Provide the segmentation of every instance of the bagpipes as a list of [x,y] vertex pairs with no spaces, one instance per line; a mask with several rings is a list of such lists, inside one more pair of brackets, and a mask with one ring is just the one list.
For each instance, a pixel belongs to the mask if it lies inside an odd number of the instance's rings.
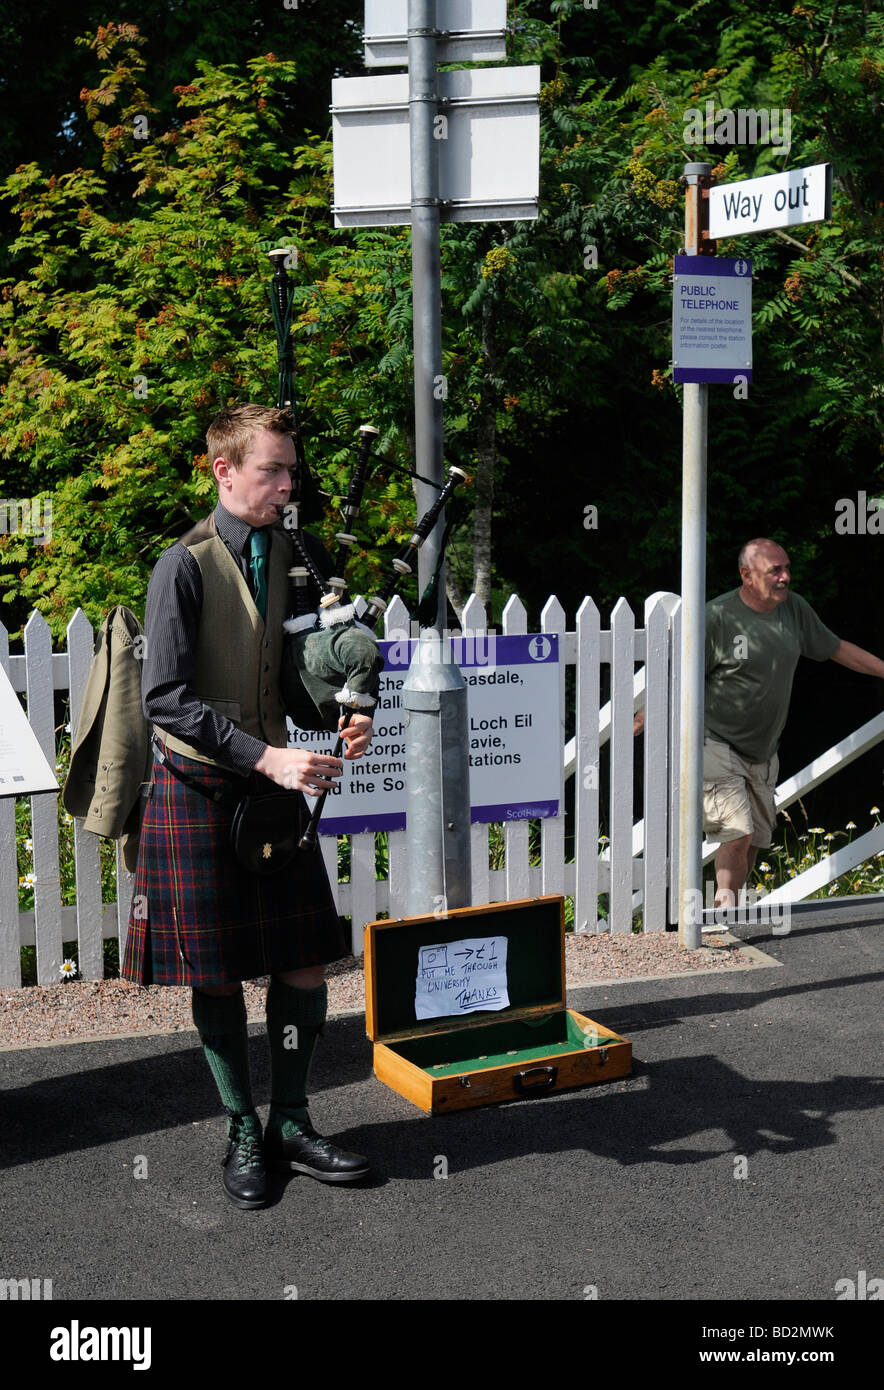
[[[353,603],[347,602],[346,566],[356,539],[352,529],[358,517],[371,466],[372,445],[379,432],[373,425],[360,425],[361,443],[350,477],[344,515],[344,530],[336,534],[337,548],[331,577],[325,578],[300,526],[301,504],[308,473],[296,410],[290,330],[293,289],[285,270],[286,248],[269,252],[274,268],[271,296],[278,348],[279,374],[278,406],[290,408],[294,421],[301,490],[293,508],[285,508],[287,520],[293,517],[292,542],[300,561],[289,571],[294,593],[294,615],[283,624],[286,630],[281,675],[281,693],[286,712],[300,728],[329,730],[343,729],[355,713],[374,713],[384,661],[372,631],[404,579],[413,572],[416,555],[433,530],[456,487],[469,477],[463,470],[453,466],[434,503],[418,521],[407,543],[391,562],[392,573],[358,620]],[[315,800],[309,823],[299,842],[303,850],[316,846],[318,824],[328,792],[322,792]],[[438,570],[423,601],[435,609],[435,589],[439,576]],[[340,757],[344,741],[339,733],[333,756]]]

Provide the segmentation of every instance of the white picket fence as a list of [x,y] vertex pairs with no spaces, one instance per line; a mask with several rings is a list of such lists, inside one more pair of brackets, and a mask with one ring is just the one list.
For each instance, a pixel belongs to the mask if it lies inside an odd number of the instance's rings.
[[[573,897],[576,931],[629,933],[640,909],[643,931],[661,931],[677,920],[678,743],[680,603],[676,595],[661,593],[646,600],[642,629],[624,599],[618,601],[604,630],[594,601],[584,598],[571,631],[559,600],[550,596],[533,631],[558,634],[562,757],[559,772],[559,815],[541,820],[539,863],[530,862],[530,823],[520,819],[501,826],[491,848],[503,867],[490,867],[488,824],[471,827],[472,902],[476,905],[555,892]],[[0,989],[20,986],[20,945],[36,945],[38,982],[57,982],[65,943],[76,940],[80,979],[100,979],[103,973],[103,940],[116,937],[123,952],[133,885],[116,848],[116,901],[102,904],[98,838],[72,824],[76,906],[61,905],[57,795],[31,796],[31,856],[17,863],[14,801],[0,799]],[[94,630],[79,609],[67,627],[67,650],[53,653],[48,624],[35,612],[25,628],[24,655],[10,655],[7,631],[0,623],[0,663],[25,701],[30,723],[50,764],[56,762],[55,691],[70,692],[70,724],[75,730],[94,645]],[[389,833],[388,877],[376,877],[374,832],[350,836],[350,878],[338,880],[338,840],[327,835],[320,842],[340,914],[351,919],[353,951],[361,954],[363,924],[384,914],[406,915],[407,831]],[[884,714],[840,742],[778,788],[777,803],[782,807],[884,739]],[[777,892],[792,901],[820,888],[857,863],[884,851],[884,824]],[[461,636],[475,639],[488,631],[482,606],[473,595],[463,610]],[[528,614],[515,595],[504,609],[501,633],[512,636],[529,632]],[[396,640],[408,632],[408,611],[397,598],[385,614],[385,635]],[[34,875],[34,910],[18,911],[19,877],[30,872]],[[644,739],[637,746],[632,733],[633,711],[642,703],[646,710]],[[642,748],[642,805],[633,804],[636,748]],[[566,859],[566,822],[573,839],[573,857]],[[716,846],[706,844],[703,857],[708,861]],[[602,773],[602,755],[607,746],[607,776]]]
[[[562,746],[568,721],[575,730],[559,772],[559,816],[541,821],[539,864],[529,862],[529,822],[517,820],[504,826],[494,851],[503,867],[489,865],[489,826],[475,823],[471,831],[473,904],[558,892],[574,897],[575,927],[584,932],[632,930],[634,903],[642,900],[644,931],[665,930],[674,898],[668,827],[677,811],[677,791],[670,772],[671,654],[679,601],[672,595],[658,595],[646,605],[645,627],[637,629],[631,608],[621,599],[613,610],[609,629],[602,629],[598,609],[589,597],[582,602],[573,631],[557,598],[548,599],[536,630],[559,635]],[[76,941],[80,979],[102,978],[102,940],[116,936],[124,947],[133,882],[118,854],[116,902],[101,904],[98,839],[75,821],[72,839],[77,906],[61,905],[56,795],[32,796],[31,856],[17,864],[13,800],[0,800],[0,989],[20,985],[20,945],[36,945],[39,983],[58,981],[64,942]],[[55,691],[70,693],[70,723],[75,730],[94,645],[94,630],[80,609],[67,626],[67,650],[53,653],[49,628],[40,613],[33,613],[25,629],[24,655],[10,655],[7,632],[0,624],[0,659],[16,691],[24,695],[29,720],[50,763],[56,762]],[[349,880],[338,881],[338,842],[331,836],[320,841],[340,913],[351,918],[353,951],[361,953],[363,924],[383,914],[406,914],[407,831],[390,832],[388,878],[376,878],[374,832],[352,835]],[[642,806],[634,849],[632,712],[646,686],[647,705]],[[504,635],[528,633],[528,615],[515,595],[506,604],[501,630]],[[487,631],[483,606],[472,596],[463,611],[461,636],[478,637]],[[409,629],[407,611],[397,598],[385,616],[385,635],[398,638]],[[573,773],[574,856],[565,859],[565,785]],[[18,911],[19,877],[34,873],[34,910]],[[612,770],[608,794],[599,768],[603,749],[609,743]],[[603,669],[609,669],[611,699],[603,705],[600,694]],[[573,687],[566,710],[566,672],[575,671]],[[599,918],[599,894],[609,894],[606,914]],[[600,824],[609,838],[600,843]]]

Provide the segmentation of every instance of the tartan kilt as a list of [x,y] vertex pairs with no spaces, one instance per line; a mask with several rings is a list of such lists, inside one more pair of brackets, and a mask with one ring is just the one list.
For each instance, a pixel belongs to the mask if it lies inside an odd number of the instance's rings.
[[[292,865],[273,875],[257,876],[240,865],[230,841],[233,805],[220,806],[187,786],[155,762],[153,791],[144,808],[131,914],[121,975],[137,984],[205,986],[234,982],[334,961],[350,954],[338,917],[320,850],[299,851]],[[206,787],[238,787],[248,792],[280,790],[257,773],[245,781],[166,749],[165,757]]]

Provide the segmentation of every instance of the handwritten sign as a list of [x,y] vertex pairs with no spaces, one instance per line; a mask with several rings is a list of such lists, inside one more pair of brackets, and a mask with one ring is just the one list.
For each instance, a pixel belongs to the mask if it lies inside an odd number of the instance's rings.
[[415,995],[415,1014],[417,1020],[505,1009],[509,1005],[506,970],[507,954],[507,938],[503,936],[466,939],[421,947],[419,951]]

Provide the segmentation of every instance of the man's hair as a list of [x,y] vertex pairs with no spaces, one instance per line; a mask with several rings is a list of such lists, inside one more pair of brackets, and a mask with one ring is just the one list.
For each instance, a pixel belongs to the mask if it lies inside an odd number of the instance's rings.
[[749,568],[749,552],[757,547],[766,546],[771,546],[780,549],[784,549],[778,542],[765,537],[758,537],[744,544],[738,556],[738,570],[741,571],[744,566]]
[[253,404],[243,404],[223,409],[208,427],[206,438],[210,465],[215,458],[224,457],[232,467],[239,469],[251,445],[255,433],[261,430],[294,437],[296,426],[289,409],[265,407]]

